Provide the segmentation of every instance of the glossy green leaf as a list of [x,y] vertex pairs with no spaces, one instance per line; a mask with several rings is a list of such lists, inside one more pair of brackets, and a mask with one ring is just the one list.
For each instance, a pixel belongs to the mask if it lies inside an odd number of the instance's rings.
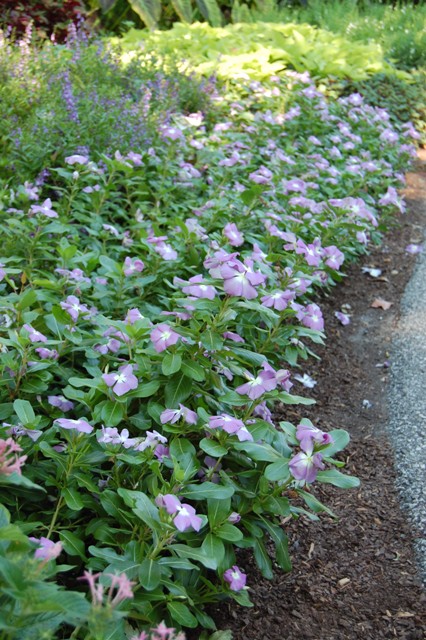
[[161,568],[157,561],[149,558],[145,558],[142,562],[139,568],[138,574],[139,580],[141,584],[146,590],[151,591],[157,588],[160,583],[161,579]]

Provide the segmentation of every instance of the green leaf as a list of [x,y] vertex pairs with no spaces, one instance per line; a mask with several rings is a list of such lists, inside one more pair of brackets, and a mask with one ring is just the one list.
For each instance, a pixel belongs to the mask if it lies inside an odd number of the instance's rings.
[[190,547],[184,544],[173,544],[168,546],[168,550],[173,551],[180,557],[194,560],[198,562],[204,566],[209,569],[216,570],[218,565],[216,558],[208,556],[202,551],[200,547]]
[[231,509],[231,502],[229,498],[223,499],[214,498],[210,498],[208,501],[208,518],[210,526],[212,529],[226,521],[230,513]]
[[115,401],[106,401],[102,408],[101,413],[101,419],[106,427],[115,427],[122,422],[125,414],[125,405]]
[[208,438],[204,438],[200,441],[199,445],[202,450],[210,456],[219,458],[227,454],[228,450],[216,441]]
[[192,23],[192,19],[193,13],[192,7],[191,0],[172,0],[172,4],[175,10],[181,21],[185,22],[189,24]]
[[173,620],[186,627],[193,628],[197,627],[198,623],[197,619],[193,616],[188,607],[184,604],[176,601],[171,602],[167,603],[167,608],[169,613]]
[[297,489],[297,493],[303,498],[306,504],[314,513],[325,512],[333,517],[337,516],[327,507],[320,502],[316,497],[309,493],[301,489]]
[[198,566],[190,562],[188,559],[175,557],[162,557],[158,561],[160,565],[163,565],[171,568],[190,571],[194,570],[199,571],[200,569]]
[[286,392],[281,392],[273,397],[279,400],[284,404],[288,404],[290,405],[294,404],[311,405],[317,402],[313,399],[307,398],[296,395],[293,395]]
[[198,382],[202,382],[205,378],[205,372],[202,366],[194,361],[184,360],[181,367],[182,372],[188,377]]
[[190,484],[183,488],[180,495],[192,500],[200,500],[213,498],[220,499],[230,498],[234,493],[234,488],[231,486],[225,486],[207,481],[198,485]]
[[151,591],[155,589],[160,584],[161,578],[161,570],[160,566],[157,561],[149,558],[145,558],[142,562],[140,566],[138,574],[139,580],[141,584],[146,590]]
[[350,440],[349,433],[345,430],[341,429],[331,430],[330,434],[333,438],[333,442],[321,449],[322,455],[329,457],[342,450],[347,446]]
[[266,550],[265,545],[261,539],[255,537],[254,541],[254,556],[258,567],[264,578],[271,580],[273,577],[272,565],[271,560]]
[[282,459],[267,466],[265,470],[264,475],[266,479],[272,482],[279,481],[286,481],[290,477],[289,466],[289,460],[285,459]]
[[77,490],[73,488],[66,488],[61,490],[61,494],[67,506],[71,509],[76,511],[80,511],[85,506]]
[[218,3],[214,0],[196,0],[197,5],[201,13],[205,20],[208,20],[211,26],[216,27],[221,27],[222,23],[222,14],[219,7]]
[[266,530],[274,542],[276,554],[276,563],[285,571],[291,571],[292,565],[288,550],[288,539],[285,533],[279,526],[271,524],[268,520],[262,518],[262,520],[259,524]]
[[210,331],[205,331],[200,335],[200,340],[204,347],[209,351],[215,351],[220,350],[223,346],[224,341],[221,335],[217,333]]
[[82,560],[87,560],[85,553],[85,546],[83,541],[70,531],[66,530],[62,530],[59,534],[60,539],[63,544],[64,550],[71,556],[79,556]]
[[164,375],[169,376],[177,372],[181,369],[182,359],[180,355],[173,353],[167,353],[164,358],[162,362],[162,371]]
[[237,542],[243,538],[243,533],[236,527],[230,523],[225,523],[215,530],[215,532],[218,537],[230,542]]
[[13,402],[13,407],[19,419],[24,426],[30,424],[34,424],[36,418],[31,404],[29,401],[25,400],[18,399]]
[[153,30],[157,28],[159,19],[160,19],[162,7],[161,0],[128,0],[131,7],[139,16],[149,29]]
[[149,397],[155,394],[158,390],[160,386],[160,380],[152,380],[148,382],[142,381],[137,389],[127,394],[127,397],[133,397],[142,398]]
[[264,510],[275,515],[287,516],[291,514],[290,505],[288,498],[283,497],[269,496],[266,500],[262,501],[262,506]]
[[176,478],[179,482],[183,482],[187,481],[194,476],[199,467],[199,463],[196,456],[196,449],[188,439],[176,437],[170,444],[170,456],[174,464],[174,473]]
[[101,379],[91,378],[82,378],[72,377],[68,379],[68,383],[74,387],[80,388],[83,387],[95,388],[95,389],[99,387],[101,383]]
[[21,311],[27,308],[32,306],[37,300],[37,295],[34,289],[27,289],[24,294],[20,296],[18,301],[16,304],[16,308]]
[[212,533],[208,533],[205,538],[201,546],[202,551],[209,557],[215,557],[219,566],[223,562],[225,555],[225,547],[221,539],[217,537]]
[[249,457],[254,460],[263,461],[268,461],[272,462],[280,460],[281,456],[273,447],[267,444],[258,444],[254,442],[244,441],[244,442],[233,443],[233,448],[238,451],[242,451],[246,452]]
[[123,499],[128,506],[130,506],[135,514],[153,530],[157,529],[160,524],[159,510],[145,493],[138,491],[134,491],[122,488],[118,488],[117,492]]
[[13,403],[2,403],[4,404],[0,404],[0,420],[4,420],[8,418],[12,415],[14,407],[13,408]]
[[320,471],[317,476],[317,480],[324,483],[328,483],[333,485],[344,489],[353,488],[360,486],[360,482],[358,478],[352,476],[348,476],[343,474],[335,469],[329,469],[331,470]]
[[36,484],[24,476],[15,472],[9,475],[1,474],[0,477],[0,485],[12,485],[17,486],[23,489],[31,490],[32,493],[34,490],[41,491],[46,494],[46,489],[41,486]]
[[192,393],[192,380],[183,375],[176,375],[165,385],[165,403],[168,408],[176,408],[180,402],[181,403]]

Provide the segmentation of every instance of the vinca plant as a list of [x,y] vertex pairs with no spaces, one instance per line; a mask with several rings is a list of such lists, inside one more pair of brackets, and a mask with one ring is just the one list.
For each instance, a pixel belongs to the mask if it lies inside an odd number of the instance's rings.
[[[206,605],[231,598],[239,605],[250,606],[250,578],[241,561],[241,549],[251,549],[263,577],[272,578],[274,565],[287,572],[292,568],[283,520],[302,516],[315,520],[329,508],[316,497],[316,484],[330,483],[340,490],[358,486],[358,480],[344,473],[341,454],[350,439],[344,428],[324,431],[303,416],[303,405],[311,404],[302,383],[306,360],[324,338],[324,323],[317,295],[342,279],[345,265],[378,240],[392,214],[405,208],[397,192],[414,151],[410,139],[417,136],[411,124],[391,125],[386,111],[368,105],[358,93],[329,104],[307,74],[290,73],[266,82],[234,83],[212,95],[215,108],[191,113],[170,110],[154,121],[148,118],[151,96],[145,95],[150,144],[118,147],[111,153],[73,147],[51,159],[49,171],[22,182],[12,175],[2,180],[0,276],[0,637],[6,640],[52,638],[131,640],[181,638],[185,629],[215,630],[217,623],[206,611]],[[86,118],[76,95],[68,112],[70,128]],[[299,421],[288,420],[289,406],[301,405]],[[141,112],[129,113],[129,127],[140,120]],[[282,419],[272,418],[277,407]]]

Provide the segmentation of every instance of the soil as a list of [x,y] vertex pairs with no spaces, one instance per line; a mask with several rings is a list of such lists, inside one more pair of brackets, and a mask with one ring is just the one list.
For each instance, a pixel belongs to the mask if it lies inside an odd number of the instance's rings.
[[[316,398],[315,407],[285,407],[277,419],[286,419],[296,424],[299,418],[308,417],[322,429],[345,428],[351,433],[351,443],[345,451],[346,469],[362,481],[358,489],[342,490],[326,485],[313,485],[315,494],[339,517],[337,521],[325,514],[317,524],[303,518],[282,524],[288,536],[294,568],[288,575],[277,568],[274,581],[263,579],[249,554],[245,551],[237,562],[247,572],[253,609],[245,609],[228,602],[212,612],[219,629],[232,629],[234,640],[367,640],[390,639],[419,640],[426,637],[426,598],[416,569],[412,539],[421,534],[410,525],[407,514],[400,508],[400,499],[396,490],[392,451],[386,436],[387,406],[387,381],[392,365],[390,354],[392,334],[399,316],[399,302],[416,260],[404,250],[407,244],[422,242],[426,219],[426,152],[423,157],[413,173],[408,174],[405,193],[408,209],[381,245],[347,271],[348,277],[320,302],[326,320],[327,346],[316,351],[321,360],[307,362],[306,371],[318,382],[314,389],[306,390],[298,382],[292,391]],[[345,305],[350,305],[351,324],[343,327],[333,315]],[[362,266],[381,268],[382,274],[376,279],[362,272]],[[391,302],[389,310],[370,307],[376,297]]]

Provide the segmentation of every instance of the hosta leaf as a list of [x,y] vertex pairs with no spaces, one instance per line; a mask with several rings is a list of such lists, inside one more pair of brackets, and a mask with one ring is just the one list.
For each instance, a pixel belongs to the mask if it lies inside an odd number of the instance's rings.
[[159,19],[160,19],[162,7],[161,0],[128,0],[131,7],[139,16],[149,29],[153,30],[153,29],[157,28]]
[[172,4],[177,14],[182,21],[188,23],[192,23],[193,12],[191,0],[172,0]]
[[211,26],[216,27],[220,27],[222,24],[222,15],[219,6],[215,0],[196,0],[197,5],[201,13],[205,20],[209,22]]

